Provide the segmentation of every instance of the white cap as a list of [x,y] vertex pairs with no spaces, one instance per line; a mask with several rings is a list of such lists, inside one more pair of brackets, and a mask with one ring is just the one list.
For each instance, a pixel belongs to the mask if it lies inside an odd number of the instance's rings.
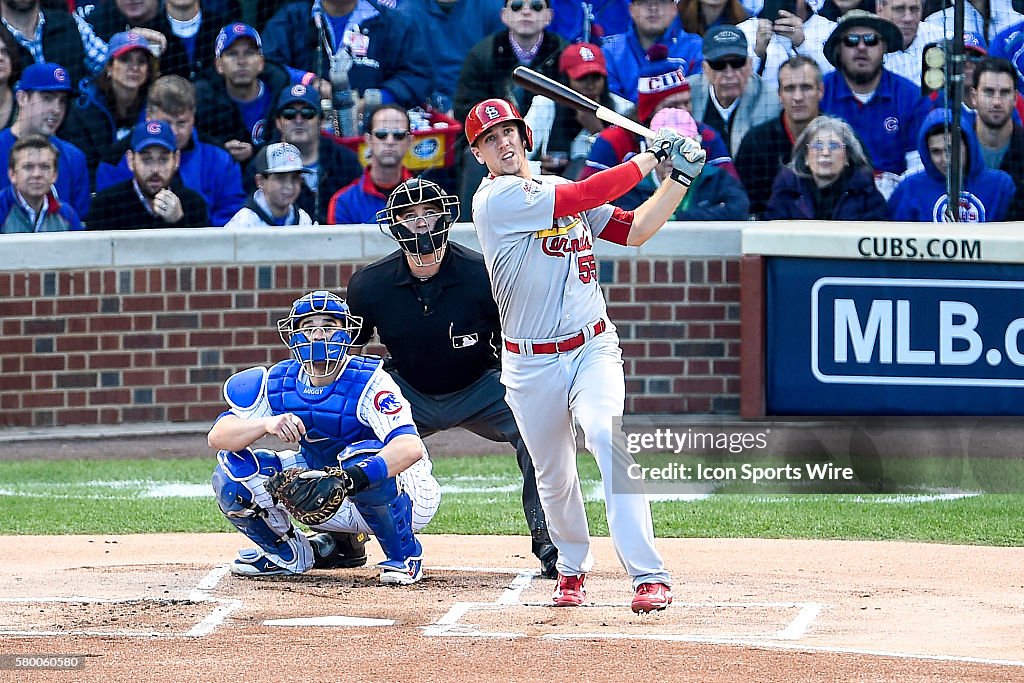
[[299,171],[303,170],[301,154],[295,146],[288,143],[280,142],[268,145],[262,152],[263,156],[262,163],[257,165],[258,172],[262,175]]

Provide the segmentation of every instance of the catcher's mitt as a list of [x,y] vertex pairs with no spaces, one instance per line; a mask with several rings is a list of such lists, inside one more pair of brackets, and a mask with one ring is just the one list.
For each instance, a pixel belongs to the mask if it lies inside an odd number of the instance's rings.
[[326,522],[335,515],[352,487],[351,478],[339,467],[330,467],[320,470],[297,468],[289,469],[275,474],[267,481],[266,488],[276,503],[282,504],[294,518],[307,525],[317,525]]

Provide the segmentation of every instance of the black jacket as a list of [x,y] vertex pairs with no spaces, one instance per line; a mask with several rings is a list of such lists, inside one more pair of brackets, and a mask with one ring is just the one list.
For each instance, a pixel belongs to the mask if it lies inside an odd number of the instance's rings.
[[164,28],[158,28],[166,37],[168,42],[167,47],[160,58],[160,75],[177,75],[194,83],[208,68],[212,69],[215,59],[215,49],[217,37],[221,28],[233,21],[229,16],[210,12],[204,9],[200,27],[195,37],[195,43],[192,59],[189,58],[184,42],[172,32],[169,21],[163,12],[157,18],[163,20]]
[[735,165],[741,181],[746,189],[750,202],[750,213],[756,216],[761,214],[766,210],[772,191],[773,183],[781,168],[792,160],[793,142],[783,124],[783,113],[777,117],[760,124],[749,131],[742,141],[735,160]]
[[[200,132],[209,136],[222,145],[229,140],[233,139],[248,143],[253,143],[252,132],[246,126],[236,105],[227,93],[224,79],[211,67],[205,71],[195,83],[196,97],[196,127]],[[290,77],[286,69],[278,64],[267,61],[259,77],[267,90],[271,93],[270,106],[272,110],[281,91],[290,85]],[[268,120],[266,124],[265,141],[271,137],[272,122]]]
[[[66,11],[46,9],[41,9],[44,19],[42,39],[44,57],[46,61],[60,64],[67,72],[76,88],[81,81],[89,75],[85,62],[85,52],[79,30],[72,16]],[[15,41],[12,35],[11,42],[17,46],[18,55],[12,55],[12,60],[19,60],[22,70],[35,62],[28,49]],[[11,34],[0,21],[0,31]]]
[[88,230],[118,230],[156,228],[189,228],[210,226],[210,222],[206,203],[198,192],[184,187],[176,180],[172,182],[170,189],[181,200],[184,216],[178,223],[170,224],[153,215],[143,206],[133,185],[133,180],[129,179],[108,187],[95,195],[86,221]]
[[[492,34],[475,45],[468,54],[462,68],[454,100],[454,112],[457,119],[464,120],[472,107],[484,99],[501,98],[515,103],[521,112],[526,112],[529,108],[533,95],[513,85],[511,78],[512,70],[519,64],[510,42],[508,29]],[[528,67],[558,81],[558,60],[566,44],[565,40],[556,34],[545,31],[541,45],[534,59],[529,63]]]
[[501,342],[500,321],[497,307],[492,297],[488,277],[482,254],[450,241],[440,269],[435,276],[422,283],[412,276],[403,252],[399,250],[357,271],[348,283],[347,299],[353,314],[362,317],[363,323],[355,344],[368,344],[375,330],[391,356],[388,367],[393,369],[416,390],[429,395],[448,394],[462,390],[481,378],[486,371],[499,367],[498,352]]

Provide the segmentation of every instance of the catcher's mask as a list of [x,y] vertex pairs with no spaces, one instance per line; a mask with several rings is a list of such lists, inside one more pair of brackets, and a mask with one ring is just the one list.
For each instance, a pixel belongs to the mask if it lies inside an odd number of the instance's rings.
[[[345,301],[329,291],[318,290],[306,294],[293,302],[289,315],[278,321],[279,335],[296,360],[303,364],[304,370],[312,377],[323,377],[331,375],[343,361],[347,351],[361,327],[362,319],[351,314],[349,307]],[[303,320],[315,315],[327,316],[338,321],[341,327],[302,325]]]
[[394,238],[416,266],[429,266],[441,262],[446,249],[449,232],[453,223],[458,220],[460,214],[458,198],[447,194],[439,185],[427,180],[413,178],[397,186],[388,198],[385,208],[375,214],[378,225],[383,233]]

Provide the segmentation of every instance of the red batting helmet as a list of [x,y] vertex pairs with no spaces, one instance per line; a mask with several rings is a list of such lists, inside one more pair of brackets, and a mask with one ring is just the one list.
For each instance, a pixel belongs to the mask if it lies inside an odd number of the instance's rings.
[[470,111],[465,122],[465,132],[470,145],[473,145],[480,135],[493,126],[506,121],[514,121],[520,124],[524,136],[525,148],[528,152],[533,148],[533,142],[532,131],[518,111],[514,104],[502,99],[492,98],[483,101],[474,106]]

